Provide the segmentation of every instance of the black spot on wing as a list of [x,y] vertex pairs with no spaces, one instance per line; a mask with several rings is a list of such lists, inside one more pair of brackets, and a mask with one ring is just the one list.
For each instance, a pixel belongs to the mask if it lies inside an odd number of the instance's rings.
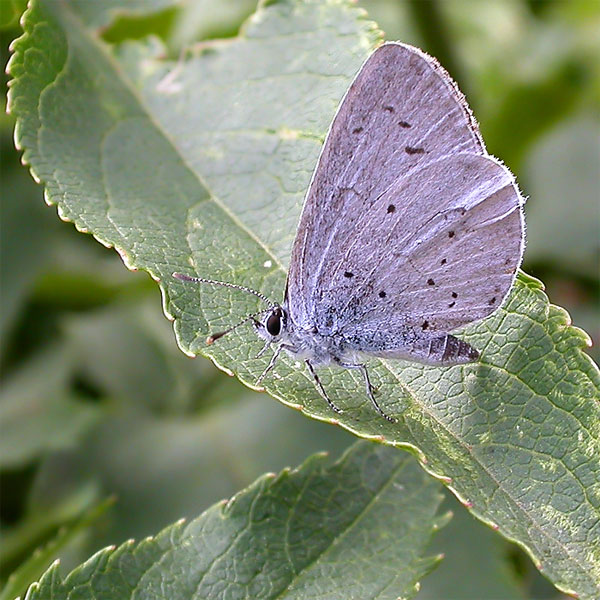
[[410,155],[420,154],[424,154],[425,153],[425,149],[421,147],[416,147],[408,146],[409,145],[405,146],[405,152]]
[[454,307],[456,303],[457,302],[452,301],[454,302],[449,303],[448,306],[450,308]]
[[458,294],[457,293],[453,291],[451,294],[451,295],[453,298],[457,298],[458,296]]
[[496,298],[495,296],[491,298],[488,302],[489,305],[491,306],[495,304],[497,299]]
[[344,277],[349,278],[351,278],[355,275],[351,272],[347,271],[344,272]]
[[401,120],[398,124],[399,124],[400,127],[405,128],[411,128],[411,124],[406,121]]
[[380,291],[378,295],[379,295],[380,298],[385,298],[387,294],[386,293],[386,292],[382,290],[383,291]]
[[353,129],[352,132],[353,134],[357,134],[363,131],[363,127],[361,126]]
[[429,286],[433,286],[435,285],[435,281],[431,278],[430,277],[427,281],[427,283]]
[[445,258],[441,260],[440,263],[442,265],[446,264],[447,263],[447,259]]
[[426,320],[424,320],[421,326],[422,330],[425,330],[429,328],[429,322]]
[[395,205],[391,204],[387,207],[387,213],[389,214],[395,212],[396,208]]
[[449,231],[448,236],[449,238],[453,238],[455,235],[455,231],[451,230],[453,231]]

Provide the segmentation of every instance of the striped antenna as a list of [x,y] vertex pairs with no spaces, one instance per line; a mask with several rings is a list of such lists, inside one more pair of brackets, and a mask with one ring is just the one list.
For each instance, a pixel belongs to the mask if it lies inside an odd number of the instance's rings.
[[254,295],[262,300],[272,308],[278,306],[261,293],[248,287],[235,284],[202,278],[189,276],[178,272],[173,272],[173,277],[179,280],[188,282],[201,283],[220,286],[243,291]]
[[254,295],[269,305],[270,309],[263,309],[245,317],[243,320],[223,331],[209,335],[206,340],[206,345],[212,345],[218,339],[236,329],[247,322],[251,320],[259,324],[254,318],[268,310],[272,310],[278,306],[261,293],[257,291],[247,287],[235,284],[186,275],[178,272],[173,272],[173,277],[181,281],[214,285],[240,290]]
[[226,330],[209,335],[206,339],[206,344],[211,345],[218,339],[231,332],[247,322],[251,320],[256,324],[260,326],[260,322],[256,321],[255,317],[265,312],[267,312],[264,310],[252,314],[246,317],[241,321],[227,329]]

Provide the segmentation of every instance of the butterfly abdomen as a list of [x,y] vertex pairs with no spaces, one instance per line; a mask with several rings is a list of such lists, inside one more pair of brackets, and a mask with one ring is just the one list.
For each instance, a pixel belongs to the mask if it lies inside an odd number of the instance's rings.
[[450,334],[443,335],[430,340],[427,361],[431,364],[451,365],[456,364],[461,364],[476,361],[479,357],[479,352],[469,344]]

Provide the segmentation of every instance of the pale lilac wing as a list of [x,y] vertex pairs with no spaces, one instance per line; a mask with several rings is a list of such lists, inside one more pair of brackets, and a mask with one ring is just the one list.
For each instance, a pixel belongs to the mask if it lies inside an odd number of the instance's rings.
[[[292,253],[286,293],[286,301],[292,319],[300,326],[310,326],[321,311],[317,297],[324,281],[330,288],[329,273],[333,267],[332,252],[339,252],[341,243],[340,232],[362,215],[370,211],[373,203],[382,197],[399,178],[409,178],[411,174],[442,157],[459,153],[486,154],[475,122],[461,94],[446,73],[435,60],[415,48],[397,43],[387,43],[377,49],[365,63],[347,93],[331,126],[308,192]],[[368,232],[352,231],[353,235],[366,236]],[[398,205],[396,217],[400,217],[403,207]],[[350,299],[344,295],[343,304]]]
[[[356,215],[339,226],[325,268],[321,274],[315,303],[318,308],[317,326],[325,329],[330,324],[350,338],[359,334],[380,348],[380,336],[412,330],[420,337],[428,337],[436,332],[449,332],[462,325],[484,318],[499,307],[512,285],[523,252],[523,229],[522,200],[513,178],[508,169],[489,156],[465,153],[440,158],[395,181],[384,194],[374,200],[369,210]],[[369,349],[361,342],[363,350]]]

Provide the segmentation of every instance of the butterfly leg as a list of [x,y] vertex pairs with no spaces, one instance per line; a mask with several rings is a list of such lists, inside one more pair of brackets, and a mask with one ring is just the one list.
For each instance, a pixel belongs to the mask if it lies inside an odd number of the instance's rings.
[[[274,351],[270,361],[265,369],[261,374],[254,385],[258,386],[267,374],[273,367],[282,350],[284,349],[284,345],[279,345]],[[268,343],[261,351],[258,356],[262,355],[268,346]]]
[[352,369],[357,369],[362,372],[365,384],[367,394],[373,405],[379,414],[385,418],[388,422],[397,423],[396,419],[386,414],[379,405],[374,396],[373,392],[375,389],[371,382],[366,365],[362,364],[344,363],[340,361],[338,364],[343,368]]
[[328,396],[318,376],[309,360],[305,360],[305,363],[315,382],[319,391],[322,396],[327,402],[330,408],[336,413],[341,414],[343,411],[336,406],[331,400]]
[[261,357],[267,350],[270,346],[272,342],[268,340],[267,340],[265,344],[261,350],[256,354],[254,358],[256,359]]

